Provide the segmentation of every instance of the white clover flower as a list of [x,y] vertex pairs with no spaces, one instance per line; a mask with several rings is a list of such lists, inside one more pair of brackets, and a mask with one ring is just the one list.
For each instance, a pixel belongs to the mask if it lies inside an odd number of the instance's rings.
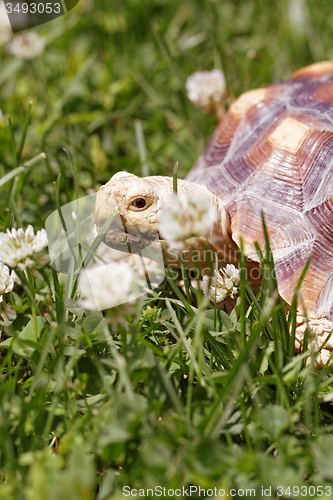
[[78,284],[78,290],[81,296],[80,304],[85,308],[94,311],[107,309],[122,305],[122,313],[125,314],[132,311],[130,303],[136,298],[134,291],[135,280],[133,268],[125,262],[118,262],[102,266],[96,265],[82,271],[79,277]]
[[183,249],[185,241],[192,237],[208,237],[212,231],[212,227],[217,219],[217,210],[212,204],[209,198],[201,197],[192,193],[186,193],[179,196],[173,195],[170,206],[162,205],[159,220],[159,230],[162,237],[179,250]]
[[1,0],[0,3],[0,46],[5,44],[10,41],[13,35],[9,19],[6,10],[4,2]]
[[189,99],[198,107],[206,108],[208,113],[214,106],[214,104],[220,102],[226,94],[226,84],[224,74],[221,70],[215,69],[212,71],[196,72],[187,78],[186,85]]
[[[235,298],[238,292],[238,286],[240,282],[240,270],[236,268],[233,264],[228,264],[225,268],[219,269],[215,276],[211,278],[211,285],[209,291],[209,295],[211,300],[215,300],[215,296],[217,304],[222,301],[228,297]],[[210,277],[207,275],[203,277],[202,286],[203,291],[207,293],[209,285]]]
[[33,227],[29,225],[25,232],[22,228],[16,230],[14,227],[11,232],[8,228],[6,233],[0,233],[0,259],[9,266],[13,268],[17,266],[19,269],[24,271],[27,267],[31,267],[40,259],[34,254],[41,252],[48,244],[47,232],[43,229],[39,231],[38,230],[35,236]]
[[9,268],[0,261],[0,302],[2,301],[3,295],[3,294],[11,292],[13,290],[15,278],[14,274],[15,274],[13,270],[11,274],[9,274]]
[[13,55],[18,58],[25,59],[31,59],[36,57],[42,54],[44,50],[45,46],[45,42],[44,38],[39,36],[35,31],[29,31],[20,35],[16,35],[11,42],[6,45],[7,52]]
[[10,293],[13,289],[16,279],[16,275],[13,270],[9,275],[9,268],[0,261],[0,325],[6,326],[10,324],[15,318],[16,314],[4,300],[4,294]]

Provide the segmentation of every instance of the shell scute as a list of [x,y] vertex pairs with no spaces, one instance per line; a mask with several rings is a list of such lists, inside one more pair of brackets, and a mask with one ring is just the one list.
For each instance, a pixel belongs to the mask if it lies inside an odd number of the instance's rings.
[[292,79],[313,79],[317,80],[321,77],[327,75],[328,77],[332,76],[333,72],[333,61],[321,61],[307,66],[300,69],[293,73]]

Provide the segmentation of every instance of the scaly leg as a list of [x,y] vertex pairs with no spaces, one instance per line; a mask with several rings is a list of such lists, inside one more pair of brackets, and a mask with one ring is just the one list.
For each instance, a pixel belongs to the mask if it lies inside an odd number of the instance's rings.
[[[308,326],[311,336],[308,343],[308,349],[315,345],[315,351],[318,351],[326,339],[333,329],[333,322],[325,318],[314,319],[312,318],[306,318],[303,316],[297,316],[296,321],[297,325],[295,335],[295,347],[298,352],[302,352],[305,331]],[[324,367],[333,351],[333,333],[331,337],[315,359],[315,365],[318,367]],[[329,364],[333,364],[333,360],[332,358]]]

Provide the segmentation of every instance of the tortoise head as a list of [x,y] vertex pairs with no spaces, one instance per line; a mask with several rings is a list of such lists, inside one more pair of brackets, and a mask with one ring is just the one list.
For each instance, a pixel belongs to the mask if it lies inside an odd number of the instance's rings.
[[[149,245],[152,249],[162,248],[163,253],[166,263],[170,260],[167,256],[169,249],[166,241],[160,238],[158,226],[159,214],[163,204],[168,205],[172,202],[173,186],[173,181],[171,177],[154,176],[141,178],[126,172],[118,172],[104,185],[98,190],[94,213],[94,218],[97,231],[99,231],[111,213],[115,211],[116,215],[109,229],[104,236],[104,241],[108,246],[131,253],[139,253],[145,247]],[[217,207],[219,217],[212,230],[212,243],[214,247],[214,238],[219,239],[221,243],[235,246],[230,237],[230,230],[229,217],[220,200],[209,190],[205,186],[185,180],[179,179],[177,183],[177,192],[180,196],[187,191],[202,197],[209,197]]]
[[146,245],[158,240],[158,216],[162,201],[167,201],[172,192],[169,193],[169,178],[160,177],[158,182],[153,178],[141,178],[126,172],[118,172],[104,185],[98,190],[94,213],[94,221],[98,232],[112,212],[116,213],[112,223],[104,238],[104,242],[108,245],[119,250],[137,253],[142,245]]

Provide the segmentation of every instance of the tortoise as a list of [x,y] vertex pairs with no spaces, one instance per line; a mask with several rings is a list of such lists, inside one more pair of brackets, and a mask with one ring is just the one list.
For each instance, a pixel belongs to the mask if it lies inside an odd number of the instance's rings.
[[[178,193],[191,192],[208,198],[216,205],[219,216],[211,230],[211,246],[220,251],[219,258],[223,264],[234,261],[242,237],[246,256],[254,271],[259,267],[259,260],[254,241],[264,248],[262,213],[267,227],[274,261],[278,290],[283,299],[290,305],[296,287],[307,260],[311,255],[311,263],[301,288],[301,294],[307,313],[307,318],[300,314],[296,331],[296,348],[301,351],[306,325],[316,340],[317,349],[321,345],[333,328],[333,72],[333,61],[325,61],[310,65],[295,72],[289,80],[243,93],[230,107],[214,133],[206,149],[184,180],[178,180]],[[135,227],[148,238],[151,231],[158,231],[158,216],[162,202],[171,203],[173,187],[173,178],[157,176],[141,178],[126,172],[118,172],[98,192],[95,208],[95,225],[99,230],[115,206],[128,233],[111,227],[103,240],[110,246],[125,250],[127,238],[137,238],[130,230]],[[318,355],[317,363],[325,365],[333,349],[333,335]],[[168,263],[168,251],[166,243],[162,241],[166,263]]]

